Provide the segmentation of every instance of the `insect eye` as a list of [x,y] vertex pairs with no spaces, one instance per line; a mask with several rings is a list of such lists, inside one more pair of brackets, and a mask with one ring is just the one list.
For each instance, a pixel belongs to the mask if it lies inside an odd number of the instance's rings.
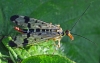
[[65,33],[67,36],[69,32],[69,30],[66,30]]

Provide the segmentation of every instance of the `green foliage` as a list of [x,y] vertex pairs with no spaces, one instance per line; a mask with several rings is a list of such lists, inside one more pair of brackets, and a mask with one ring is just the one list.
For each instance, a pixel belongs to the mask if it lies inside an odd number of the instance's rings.
[[39,56],[40,55],[36,56],[30,57],[22,61],[22,63],[33,63],[31,62],[38,63],[75,63],[75,62],[70,60],[67,58],[56,55],[41,55]]
[[[66,56],[72,60],[73,60],[78,63],[99,63],[99,59],[100,53],[99,55],[100,49],[99,45],[100,43],[100,38],[99,40],[100,34],[100,28],[99,30],[100,24],[100,18],[99,20],[100,13],[99,9],[100,11],[99,5],[100,1],[98,0],[87,0],[89,1],[81,0],[28,0],[30,1],[24,0],[18,0],[16,1],[12,0],[6,1],[8,0],[0,0],[0,33],[1,37],[4,36],[8,36],[8,35],[12,36],[14,33],[13,26],[15,25],[11,24],[10,19],[9,21],[10,16],[15,15],[15,14],[28,16],[45,21],[46,22],[50,22],[54,24],[60,24],[61,26],[64,30],[69,29],[69,30],[71,29],[73,25],[84,11],[91,2],[92,2],[91,6],[90,7],[81,19],[76,25],[73,30],[70,31],[76,34],[82,35],[82,36],[86,37],[97,44],[99,46],[97,46],[89,41],[83,38],[76,36],[74,36],[75,40],[74,41],[70,41],[69,38],[64,37],[61,42],[62,44],[61,48],[60,48]],[[7,46],[5,48],[1,41],[0,42],[0,62],[6,63],[7,61],[6,57],[7,58],[11,57],[9,55],[9,54]],[[33,49],[36,51],[36,50],[39,51],[38,48]]]
[[58,51],[56,48],[56,46],[55,46],[53,41],[50,41],[36,44],[32,45],[34,46],[21,47],[23,48],[19,47],[21,48],[15,47],[10,47],[8,44],[10,39],[11,40],[13,39],[10,37],[5,37],[2,41],[2,42],[4,45],[9,51],[10,56],[14,63],[15,62],[16,63],[22,61],[22,60],[27,58],[31,56],[38,55],[48,54],[49,56],[49,54],[56,55],[60,55],[59,49]]

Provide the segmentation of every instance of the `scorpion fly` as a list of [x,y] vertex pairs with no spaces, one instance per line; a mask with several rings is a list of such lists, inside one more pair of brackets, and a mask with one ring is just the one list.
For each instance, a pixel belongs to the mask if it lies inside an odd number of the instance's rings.
[[[9,41],[9,45],[12,47],[16,47],[14,46],[18,47],[27,46],[27,45],[37,43],[43,41],[51,40],[58,41],[58,45],[56,46],[60,47],[60,42],[63,36],[67,35],[71,40],[74,40],[74,38],[70,31],[71,31],[75,25],[76,25],[79,20],[80,22],[81,17],[82,17],[89,7],[91,5],[89,5],[82,15],[80,17],[76,22],[72,28],[71,30],[69,30],[63,31],[61,27],[59,26],[61,25],[54,25],[51,23],[47,23],[43,21],[33,18],[29,18],[28,16],[23,16],[15,15],[11,16],[10,20],[16,24],[17,25],[22,26],[22,28],[16,26],[16,27],[13,28],[19,32],[21,32],[21,35],[19,35],[15,37],[14,38],[13,40]],[[86,39],[88,38],[82,37]],[[89,38],[88,40],[90,41]],[[78,36],[80,36],[79,34]]]

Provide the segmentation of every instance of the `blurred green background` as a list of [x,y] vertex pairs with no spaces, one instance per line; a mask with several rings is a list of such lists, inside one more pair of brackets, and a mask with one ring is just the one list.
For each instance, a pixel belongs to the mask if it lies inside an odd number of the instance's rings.
[[[85,10],[88,6],[91,2],[92,3],[88,10],[86,12],[82,17],[81,19],[76,25],[71,32],[72,32],[79,35],[83,36],[89,39],[95,43],[92,43],[86,39],[83,38],[78,36],[74,36],[75,39],[72,42],[67,36],[62,39],[61,44],[61,48],[59,49],[64,49],[63,51],[66,56],[72,60],[78,63],[99,63],[100,59],[100,47],[99,49],[100,42],[99,44],[100,38],[99,40],[100,34],[100,28],[99,30],[100,24],[100,17],[99,19],[100,13],[100,0],[15,0],[0,0],[0,35],[4,36],[7,35],[7,36],[13,33],[12,26],[9,19],[11,15],[21,15],[33,17],[40,20],[44,20],[43,21],[55,24],[60,24],[63,29],[64,30],[68,29],[69,31],[75,23]],[[0,43],[0,53],[3,55],[8,55],[6,48]],[[93,44],[96,43],[97,45]]]

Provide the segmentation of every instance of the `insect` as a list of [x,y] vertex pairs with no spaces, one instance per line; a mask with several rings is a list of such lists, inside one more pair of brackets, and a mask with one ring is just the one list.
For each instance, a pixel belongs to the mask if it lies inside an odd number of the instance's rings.
[[[61,25],[52,25],[51,23],[47,23],[33,18],[30,18],[26,16],[21,16],[15,15],[11,17],[11,21],[15,22],[17,25],[21,25],[23,27],[28,27],[28,29],[23,29],[25,28],[21,29],[19,27],[15,27],[15,31],[16,30],[22,33],[22,35],[20,36],[16,36],[14,39],[14,41],[10,41],[9,44],[11,46],[16,46],[20,47],[21,46],[25,46],[29,44],[33,44],[38,42],[41,41],[51,40],[51,39],[55,41],[58,41],[58,47],[60,47],[60,42],[61,38],[65,35],[68,35],[72,41],[73,39],[75,38],[71,35],[69,30],[63,31],[61,27],[59,26]],[[21,40],[22,44],[19,43]],[[22,38],[24,39],[19,39]]]
[[[21,35],[16,36],[12,39],[14,40],[9,41],[9,45],[12,47],[16,47],[14,46],[19,47],[27,46],[28,44],[33,45],[31,44],[37,43],[43,41],[51,40],[58,41],[58,47],[60,47],[60,42],[63,36],[67,35],[71,40],[74,40],[74,38],[70,32],[69,30],[63,31],[61,27],[59,26],[61,25],[52,25],[52,23],[47,23],[43,21],[32,18],[27,17],[29,16],[24,16],[15,15],[11,16],[10,20],[13,22],[17,25],[21,26],[22,28],[16,26],[15,28],[14,26],[15,30],[18,30],[16,31],[21,32]],[[80,20],[81,16],[83,16],[85,12],[86,12],[90,5],[89,5],[87,9],[85,11],[80,17],[79,19],[72,28],[76,25],[79,20]]]

